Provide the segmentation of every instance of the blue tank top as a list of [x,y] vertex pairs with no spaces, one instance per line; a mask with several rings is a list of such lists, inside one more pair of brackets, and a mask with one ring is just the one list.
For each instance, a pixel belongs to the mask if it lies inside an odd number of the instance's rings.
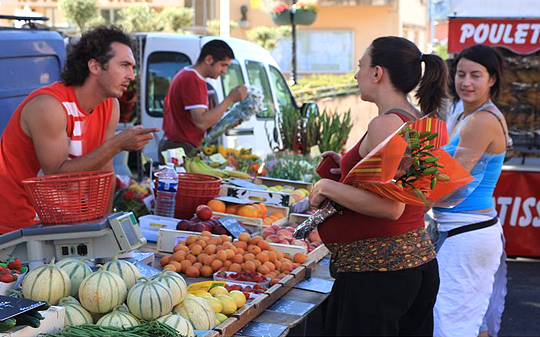
[[[477,163],[470,173],[475,179],[466,186],[473,190],[461,203],[452,208],[443,208],[435,207],[434,210],[440,212],[448,212],[455,213],[493,208],[493,193],[497,182],[501,173],[505,156],[505,152],[498,154],[493,154],[485,152],[479,159]],[[458,134],[452,138],[448,144],[442,147],[453,157],[460,141],[460,136]],[[482,110],[491,105],[486,105],[476,111]]]

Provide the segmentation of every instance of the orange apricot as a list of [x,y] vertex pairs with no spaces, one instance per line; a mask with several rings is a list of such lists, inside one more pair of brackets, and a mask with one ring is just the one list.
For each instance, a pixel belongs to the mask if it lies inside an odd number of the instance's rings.
[[197,261],[203,263],[206,258],[209,255],[205,253],[202,253],[197,256]]
[[233,246],[235,246],[237,248],[241,248],[245,250],[246,250],[248,245],[247,242],[243,241],[239,241],[241,240],[233,242]]
[[207,265],[203,266],[202,266],[200,270],[200,274],[204,277],[211,277],[213,273],[213,269],[209,266],[205,266]]
[[233,259],[231,258],[235,256],[235,252],[231,249],[225,249],[225,251],[227,255],[227,259],[230,259],[228,260]]
[[300,253],[296,253],[293,258],[293,261],[296,263],[302,264],[307,261],[307,257],[306,254],[299,252]]
[[216,258],[222,261],[226,261],[228,259],[228,255],[226,251],[224,250],[220,250],[220,251],[216,253]]
[[188,236],[188,238],[186,240],[186,245],[188,245],[189,247],[189,245],[198,241],[198,237],[194,235],[190,235],[192,236]]
[[253,254],[255,255],[261,252],[261,248],[256,245],[252,244],[248,246],[248,252]]
[[246,245],[250,240],[250,235],[247,233],[242,233],[238,236],[238,240],[241,241],[246,242]]
[[249,243],[249,244],[253,245],[257,245],[259,241],[262,241],[263,240],[262,236],[257,235],[252,238],[251,239]]
[[250,271],[255,271],[256,269],[256,267],[253,261],[247,261],[242,265],[243,269],[243,270]]
[[224,265],[222,261],[218,259],[214,259],[211,264],[213,271],[216,271],[220,269]]
[[227,260],[223,262],[223,265],[228,268],[232,265],[232,261],[231,260]]
[[264,275],[268,274],[270,271],[268,267],[264,265],[262,265],[257,268],[257,270],[258,272]]
[[231,238],[227,235],[224,234],[220,235],[220,239],[221,239],[223,243],[230,242]]
[[229,271],[235,272],[239,272],[238,273],[242,271],[242,267],[241,265],[236,263],[232,263],[230,267],[229,266]]
[[268,262],[269,258],[267,254],[262,252],[256,255],[256,259],[260,261],[262,263]]
[[202,250],[203,250],[202,246],[201,246],[197,244],[198,245],[194,245],[191,249],[191,253],[196,256],[200,254],[201,254]]
[[237,263],[240,264],[244,262],[244,256],[240,254],[238,254],[234,255],[231,259],[231,260],[233,263]]
[[245,251],[245,250],[241,248],[237,248],[237,252],[235,253],[239,254],[244,255]]
[[248,253],[244,255],[244,260],[247,261],[252,261],[256,259],[255,255],[250,253]]
[[178,262],[173,260],[168,264],[176,266],[175,267],[177,272],[181,272],[182,270],[182,265]]
[[259,247],[263,250],[267,250],[271,247],[270,246],[269,242],[265,241],[266,240],[262,240],[258,242],[257,245]]
[[288,271],[290,272],[293,268],[292,269],[292,264],[288,262],[285,262],[281,264],[280,270],[283,272]]
[[160,259],[160,262],[161,266],[165,266],[165,265],[169,264],[170,260],[171,262],[172,256],[168,255],[170,256],[165,256]]
[[271,262],[267,262],[269,261],[265,262],[262,264],[268,267],[270,272],[272,272],[276,269],[275,265]]
[[210,255],[208,256],[204,259],[203,264],[206,266],[210,266],[215,259],[215,256],[214,255]]
[[181,269],[185,271],[188,267],[192,266],[192,262],[190,260],[186,259],[181,262],[180,263],[182,267],[183,268]]
[[203,266],[201,262],[197,262],[193,264],[193,267],[197,268],[199,271],[202,266]]
[[188,254],[183,250],[177,250],[172,256],[172,260],[179,262],[180,262],[186,258],[184,257]]
[[192,264],[196,262],[197,262],[197,257],[191,254],[188,254],[185,259],[190,261]]
[[210,255],[210,254],[214,254],[216,250],[216,246],[213,244],[209,244],[204,248],[204,252]]
[[266,205],[265,205],[262,203],[258,203],[258,204],[261,209],[261,218],[265,218],[267,213],[267,210]]
[[270,262],[274,263],[277,259],[277,255],[274,251],[270,251],[268,252],[269,260]]
[[256,268],[260,267],[262,264],[262,262],[256,259],[256,260],[253,261],[253,264],[254,262]]
[[255,207],[254,207],[250,205],[246,205],[242,206],[238,209],[237,214],[240,216],[255,218],[259,217],[258,216],[258,213]]
[[197,240],[199,241],[195,242],[203,248],[205,248],[207,246],[207,242],[203,240]]
[[169,270],[174,272],[178,272],[177,271],[175,266],[171,264],[168,264],[164,266],[163,269],[164,270]]
[[251,204],[253,205],[249,205],[252,206],[257,212],[257,216],[255,217],[260,218],[262,214],[262,210],[260,206],[261,205],[255,204]]
[[185,272],[187,276],[192,277],[198,277],[200,274],[199,269],[193,266],[191,266],[187,268]]

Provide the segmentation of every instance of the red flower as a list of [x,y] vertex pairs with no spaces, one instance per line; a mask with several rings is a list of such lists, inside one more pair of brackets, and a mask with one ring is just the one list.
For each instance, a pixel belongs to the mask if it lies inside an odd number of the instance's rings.
[[129,200],[134,198],[135,194],[133,191],[129,190],[127,191],[126,192],[123,197],[125,198],[123,199]]
[[273,7],[272,12],[273,13],[275,14],[282,13],[289,8],[287,4],[283,3],[279,2],[281,3],[278,3]]

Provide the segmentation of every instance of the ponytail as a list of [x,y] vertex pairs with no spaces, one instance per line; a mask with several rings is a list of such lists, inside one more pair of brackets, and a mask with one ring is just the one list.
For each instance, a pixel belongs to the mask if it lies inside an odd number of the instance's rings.
[[421,111],[425,114],[433,112],[438,112],[442,105],[443,101],[447,96],[446,89],[447,89],[448,71],[445,63],[441,57],[433,54],[423,54],[421,57],[425,65],[423,78],[422,76],[417,92],[415,96],[418,100]]

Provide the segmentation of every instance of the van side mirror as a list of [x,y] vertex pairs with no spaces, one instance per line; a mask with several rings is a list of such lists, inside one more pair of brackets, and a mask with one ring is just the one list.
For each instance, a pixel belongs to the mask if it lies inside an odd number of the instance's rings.
[[310,102],[306,103],[303,103],[303,104],[300,109],[301,109],[301,116],[305,118],[309,117],[311,115],[317,115],[319,114],[319,110],[318,105],[314,102]]

